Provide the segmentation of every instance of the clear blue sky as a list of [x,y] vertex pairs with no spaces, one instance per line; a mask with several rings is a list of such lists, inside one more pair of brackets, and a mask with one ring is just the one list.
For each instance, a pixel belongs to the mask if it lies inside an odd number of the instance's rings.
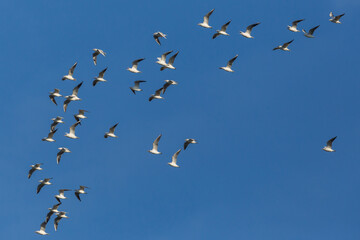
[[[0,2],[1,51],[2,59],[0,158],[2,162],[0,204],[1,208],[0,235],[3,240],[44,238],[34,233],[44,219],[48,208],[57,202],[53,197],[60,188],[77,188],[79,184],[91,187],[81,204],[71,192],[60,209],[67,211],[70,218],[60,221],[58,233],[53,230],[53,218],[48,225],[49,239],[74,239],[181,240],[185,239],[310,240],[360,240],[360,168],[359,53],[360,31],[357,27],[360,5],[357,0],[291,1],[214,1],[78,1],[21,0]],[[82,101],[70,104],[66,114],[48,99],[48,92],[58,87],[66,96],[79,81],[85,81],[79,92]],[[230,36],[211,39],[214,30],[204,29],[196,25],[212,7],[211,25],[216,29],[232,18],[228,31]],[[168,50],[180,51],[175,63],[177,69],[160,72],[155,59]],[[72,115],[79,109],[89,110],[88,117],[77,129],[78,141],[63,137],[74,120]],[[307,39],[300,33],[292,33],[285,28],[292,20],[306,18],[298,27],[308,29],[319,24],[315,39]],[[47,135],[51,117],[64,116],[65,124],[59,126],[55,144],[40,141]],[[189,136],[199,140],[199,144],[193,145],[179,155],[178,162],[181,168],[175,169],[166,164]],[[148,98],[166,79],[178,81],[179,85],[170,87],[162,100],[148,102]],[[164,135],[160,142],[161,157],[146,152],[160,132]],[[95,88],[91,86],[92,78],[106,66],[108,83],[99,83]],[[245,39],[238,32],[258,20],[261,24],[253,30],[254,39]],[[78,82],[60,81],[71,65],[78,61],[75,73]],[[52,185],[35,195],[37,180],[53,176]],[[142,73],[134,74],[125,70],[135,58],[147,58],[138,66]],[[29,165],[44,162],[43,171],[35,173],[30,181],[26,178]],[[93,47],[102,49],[109,54],[98,59],[98,66],[93,65],[91,57]],[[328,22],[330,10],[337,14],[346,13],[341,26]],[[240,54],[233,66],[233,74],[218,69],[236,54]],[[143,91],[134,96],[129,88],[135,80],[145,80]],[[290,52],[272,51],[273,47],[295,38]],[[103,134],[116,122],[119,139],[104,139]],[[335,153],[326,153],[321,149],[332,136],[339,136],[334,143]],[[64,155],[60,164],[56,165],[57,147],[69,147],[72,153]],[[158,30],[169,35],[159,47],[151,36]]]

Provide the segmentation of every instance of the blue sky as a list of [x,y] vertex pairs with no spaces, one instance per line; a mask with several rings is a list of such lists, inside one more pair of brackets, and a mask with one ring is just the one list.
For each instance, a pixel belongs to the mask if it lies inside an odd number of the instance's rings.
[[[223,239],[274,240],[282,239],[351,240],[360,238],[359,175],[360,131],[358,55],[359,51],[360,31],[355,25],[360,8],[358,1],[238,1],[75,1],[1,1],[2,92],[0,96],[2,132],[0,136],[2,167],[0,178],[2,184],[0,234],[5,239],[39,239],[43,237],[33,233],[44,219],[48,208],[57,202],[53,197],[60,188],[77,188],[79,184],[91,187],[81,203],[70,193],[60,209],[67,211],[70,218],[60,221],[58,232],[54,232],[51,219],[48,226],[49,239],[174,239]],[[48,92],[58,87],[66,96],[79,81],[85,81],[79,92],[82,102],[71,103],[66,114],[48,99]],[[204,29],[196,25],[211,8],[216,8],[209,22],[217,29],[230,19],[229,36],[210,39],[215,30]],[[168,50],[180,51],[175,63],[177,69],[160,72],[155,59]],[[79,109],[89,110],[88,117],[77,129],[78,141],[63,136],[74,121],[72,115]],[[306,18],[298,27],[308,29],[319,24],[315,39],[307,39],[300,33],[292,33],[285,28],[292,20]],[[47,135],[52,117],[63,116],[65,122],[55,135],[55,144],[40,141]],[[188,137],[199,139],[199,144],[190,146],[178,156],[179,169],[170,168],[167,163]],[[148,103],[148,98],[166,79],[178,81],[179,85],[169,87],[163,99]],[[254,39],[245,39],[238,32],[253,22],[262,22],[253,32]],[[99,83],[95,88],[91,86],[92,78],[106,66],[108,83]],[[52,185],[35,195],[37,180],[53,176]],[[161,156],[148,154],[152,141],[162,132],[160,146]],[[235,73],[227,73],[218,69],[236,54],[240,54],[233,66]],[[331,10],[336,14],[346,12],[342,25],[330,24],[328,15]],[[74,75],[78,82],[60,81],[76,60],[78,64]],[[139,66],[142,73],[134,74],[126,71],[133,59],[146,58]],[[290,52],[274,52],[271,48],[295,38]],[[43,171],[35,172],[31,180],[26,179],[30,164],[44,162]],[[91,57],[93,47],[103,49],[108,55],[99,57],[97,66],[93,65]],[[134,96],[129,88],[135,80],[147,80],[141,87],[145,90]],[[119,139],[104,139],[103,134],[116,122]],[[69,147],[72,153],[63,156],[60,165],[56,165],[57,147]],[[152,32],[161,31],[169,36],[159,47],[152,38]],[[332,136],[339,136],[334,143],[335,154],[320,150]]]

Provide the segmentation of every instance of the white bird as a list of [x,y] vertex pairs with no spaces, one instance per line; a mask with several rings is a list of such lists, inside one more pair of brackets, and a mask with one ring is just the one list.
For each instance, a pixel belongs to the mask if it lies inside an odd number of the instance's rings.
[[42,188],[46,185],[50,185],[53,183],[50,183],[50,180],[53,178],[46,178],[43,180],[38,181],[41,183],[37,186],[37,191],[36,193],[38,194]]
[[71,152],[68,148],[64,147],[57,148],[60,150],[57,154],[57,163],[58,165],[61,159],[61,156],[65,153],[69,153]]
[[158,154],[162,154],[162,153],[158,151],[158,144],[162,136],[162,134],[160,134],[155,140],[153,143],[153,148],[150,150],[147,151],[150,152],[150,153],[158,155]]
[[106,132],[104,136],[104,138],[106,138],[111,137],[115,138],[119,137],[114,134],[115,130],[115,129],[119,123],[117,123],[109,129],[109,132]]
[[66,100],[64,102],[63,107],[65,113],[66,111],[67,107],[70,102],[73,101],[80,101],[81,99],[77,96],[78,94],[79,89],[82,85],[84,83],[82,82],[76,86],[73,90],[72,95],[66,96],[65,95]]
[[41,167],[42,164],[43,166],[43,163],[38,163],[30,166],[31,168],[28,173],[28,179],[30,179],[33,173],[37,170],[43,170]]
[[67,191],[72,191],[69,189],[62,189],[58,190],[59,194],[54,196],[60,204],[61,202],[60,198],[61,199],[66,199],[65,195],[64,197],[64,192]]
[[303,28],[302,30],[304,34],[304,36],[308,37],[309,38],[314,38],[313,34],[314,32],[320,25],[317,26],[309,30],[309,32],[306,32]]
[[189,138],[191,139],[186,139],[184,145],[184,150],[186,150],[186,148],[187,148],[189,144],[195,144],[198,142],[194,139],[193,139]]
[[176,81],[172,80],[165,80],[166,83],[163,85],[163,88],[162,93],[164,94],[167,88],[171,85],[177,85],[178,83]]
[[52,132],[58,124],[61,123],[65,123],[62,121],[63,117],[59,116],[55,118],[50,119],[54,122],[51,124],[50,130],[51,129]]
[[198,23],[199,26],[206,28],[211,28],[213,27],[209,25],[209,18],[215,9],[212,9],[211,11],[206,14],[203,18],[203,22],[202,23]]
[[172,161],[168,163],[170,166],[178,168],[180,167],[177,165],[177,158],[179,154],[181,151],[181,149],[179,149],[172,157]]
[[142,91],[142,90],[139,85],[140,83],[145,82],[147,82],[143,80],[139,80],[134,82],[136,84],[132,87],[130,87],[130,88],[135,95],[136,95],[137,90],[138,91]]
[[170,57],[169,62],[169,63],[164,66],[163,65],[160,69],[160,71],[162,71],[168,68],[171,69],[176,69],[173,65],[174,62],[176,57],[177,57],[177,56],[179,52],[180,51],[176,52],[173,56]]
[[58,208],[61,204],[62,203],[60,203],[53,205],[53,206],[52,208],[48,208],[49,212],[46,217],[45,221],[47,224],[53,214],[55,213],[59,213]]
[[65,133],[64,137],[65,136],[72,139],[76,139],[80,138],[76,136],[75,133],[75,129],[80,122],[81,121],[77,122],[70,127],[70,129],[69,133]]
[[[80,109],[78,112],[78,114],[75,114],[74,117],[77,122],[80,122],[80,119],[84,119],[88,118],[84,115],[86,111],[87,112],[89,111]],[[81,126],[81,123],[80,124]]]
[[155,62],[161,65],[161,66],[165,66],[167,65],[166,60],[167,55],[168,55],[174,51],[167,51],[169,52],[164,52],[166,53],[162,54],[160,58],[158,56],[157,60],[159,61]]
[[237,54],[236,56],[229,60],[227,64],[228,65],[224,67],[220,67],[220,69],[222,69],[228,72],[235,72],[231,69],[232,67],[232,65],[234,61],[235,61],[238,56]]
[[61,91],[58,89],[54,89],[54,90],[53,92],[49,92],[50,95],[49,96],[50,100],[56,105],[57,105],[57,103],[55,99],[55,97],[59,97],[63,96],[59,93]]
[[222,26],[220,30],[216,30],[216,32],[213,36],[212,39],[214,39],[220,35],[222,35],[229,36],[229,35],[226,31],[228,26],[231,22],[231,20],[229,21]]
[[58,216],[54,219],[54,228],[56,232],[58,227],[59,221],[63,218],[68,218],[70,217],[66,216],[66,212],[63,212],[64,211],[55,214]]
[[85,188],[89,188],[85,186],[81,186],[80,184],[80,188],[76,190],[75,191],[75,196],[79,199],[77,200],[81,201],[80,194],[88,194],[85,192]]
[[287,47],[295,40],[291,40],[291,41],[284,43],[283,45],[279,45],[279,46],[274,48],[273,50],[278,50],[279,49],[285,51],[289,51],[291,50]]
[[287,25],[289,26],[287,26],[288,30],[292,31],[293,32],[300,32],[297,28],[298,23],[299,23],[305,20],[306,19],[299,19],[301,20],[296,20],[292,22],[292,26]]
[[64,81],[65,80],[69,80],[74,81],[77,79],[73,78],[73,74],[75,69],[77,65],[77,61],[69,70],[68,74],[64,76],[63,76],[62,80]]
[[131,68],[127,68],[127,70],[133,73],[140,73],[142,72],[138,70],[138,63],[144,60],[145,60],[145,58],[141,58],[141,59],[134,60],[132,63],[132,67]]
[[42,235],[49,235],[49,233],[46,233],[45,229],[46,229],[47,222],[43,222],[40,226],[40,230],[35,231],[35,233]]
[[161,37],[163,37],[165,40],[167,35],[161,32],[155,32],[153,35],[154,38],[156,42],[160,45],[161,45],[161,43],[159,39]]
[[47,137],[43,138],[42,141],[53,142],[57,141],[53,139],[53,135],[56,133],[57,129],[50,131]]
[[97,77],[94,77],[93,86],[94,86],[99,82],[104,82],[108,81],[104,79],[104,75],[107,70],[107,66],[105,69],[101,71]]
[[253,38],[253,36],[251,36],[251,32],[254,27],[260,24],[260,22],[258,23],[252,24],[247,27],[245,32],[240,31],[240,34],[245,37],[248,38]]
[[93,49],[94,53],[92,54],[94,65],[97,65],[97,56],[100,54],[104,56],[105,58],[106,54],[103,50],[99,49]]
[[330,17],[329,21],[330,21],[337,24],[341,24],[340,19],[341,17],[345,15],[345,13],[344,13],[340,15],[334,16],[332,12],[331,11],[329,15]]
[[161,88],[157,90],[156,89],[155,94],[152,94],[149,99],[149,103],[150,102],[154,99],[163,99],[162,95],[161,97],[160,95],[163,89],[164,88]]
[[334,152],[336,151],[332,149],[332,145],[333,141],[338,137],[336,136],[327,141],[327,145],[323,148],[324,151],[329,152]]

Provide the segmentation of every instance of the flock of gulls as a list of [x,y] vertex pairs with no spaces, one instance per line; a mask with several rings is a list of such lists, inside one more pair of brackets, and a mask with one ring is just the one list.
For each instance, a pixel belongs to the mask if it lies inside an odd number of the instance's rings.
[[[49,235],[46,231],[46,225],[50,220],[52,215],[57,215],[54,218],[54,229],[57,231],[60,220],[64,218],[69,218],[67,212],[58,210],[61,205],[63,200],[67,199],[65,192],[73,191],[77,199],[81,201],[80,194],[86,194],[85,190],[89,187],[81,185],[76,190],[66,189],[59,189],[58,194],[54,196],[58,202],[50,208],[45,218],[44,222],[41,223],[40,228],[36,233],[42,235]],[[157,58],[156,63],[161,66],[160,71],[167,69],[176,69],[174,63],[179,51],[175,53],[167,60],[167,56],[173,53],[173,51],[167,51]],[[81,121],[87,118],[85,115],[87,111],[80,108],[77,114],[74,114],[75,123],[70,127],[69,132],[63,135],[71,139],[78,139],[75,133],[76,127],[81,124]],[[63,111],[66,112],[70,102],[82,100],[78,96],[79,90],[83,84],[82,81],[74,87],[71,95],[64,96],[65,100],[63,103]],[[63,117],[59,116],[50,120],[53,120],[48,135],[42,139],[42,141],[51,142],[55,142],[54,135],[58,130],[56,125],[64,123]],[[168,165],[172,167],[178,168],[177,159],[182,149],[187,149],[190,144],[196,144],[197,140],[190,138],[185,140],[183,146],[174,153]],[[155,99],[163,99],[162,95],[164,94],[169,86],[179,84],[173,80],[165,80],[164,85],[148,98],[150,102]],[[221,30],[216,30],[212,37],[214,39],[220,36],[228,36],[227,29],[231,22],[231,20],[222,25]],[[151,150],[148,150],[149,153],[156,155],[162,154],[159,150],[159,144],[162,134],[160,134],[153,142]],[[213,9],[205,15],[202,22],[197,24],[203,28],[212,29],[212,26],[209,25],[209,20],[215,9]],[[108,82],[104,77],[108,68],[104,68],[92,82],[93,88],[100,82]],[[251,39],[255,37],[251,35],[254,28],[260,24],[260,22],[248,26],[245,32],[239,31],[243,37]],[[62,80],[77,81],[74,77],[74,73],[77,66],[77,61],[69,70],[67,75],[62,76]],[[132,66],[126,69],[132,73],[141,73],[137,66],[146,58],[141,58],[133,61]],[[49,181],[53,178],[45,178],[39,181],[36,191],[38,195],[44,186],[48,186],[53,184]],[[49,93],[49,99],[57,106],[56,98],[64,97],[60,93],[60,89],[54,89],[54,91]],[[60,164],[61,157],[65,153],[72,153],[67,147],[59,147],[56,160],[56,164]],[[115,130],[119,123],[115,123],[104,135],[104,138],[118,138],[115,134]],[[35,171],[43,170],[42,163],[32,164],[27,177],[30,179]],[[93,49],[92,59],[95,66],[97,65],[97,59],[99,55],[106,56],[106,53],[100,49]],[[147,82],[142,80],[136,80],[130,90],[134,93],[142,91],[140,84]],[[220,67],[223,71],[234,72],[231,67],[238,56],[238,55],[229,60],[225,67]],[[161,32],[155,32],[153,36],[157,44],[161,45],[161,38],[166,39],[167,35]],[[332,145],[336,137],[332,137],[322,149],[327,152],[334,152]],[[306,19],[292,21],[292,25],[287,27],[288,30],[294,32],[300,32],[297,27],[299,23]],[[294,40],[291,40],[272,49],[277,50],[290,51],[289,46]],[[314,38],[314,32],[321,25],[317,25],[308,31],[302,30],[305,36],[309,38]],[[340,25],[340,19],[344,14],[336,16],[331,12],[329,21]]]

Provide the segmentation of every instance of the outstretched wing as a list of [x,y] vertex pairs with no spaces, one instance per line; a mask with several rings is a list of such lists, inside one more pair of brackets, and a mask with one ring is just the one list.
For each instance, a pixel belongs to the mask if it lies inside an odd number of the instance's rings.
[[221,27],[221,31],[227,32],[226,31],[228,26],[231,22],[231,20],[226,23]]
[[177,56],[179,52],[179,51],[175,53],[169,60],[169,65],[172,65],[174,63],[175,59]]
[[320,25],[317,26],[309,30],[309,34],[312,35],[313,35],[314,32]]
[[236,56],[228,61],[227,67],[230,67],[231,68],[234,61],[237,59],[238,55],[236,55]]
[[69,70],[68,74],[71,76],[72,76],[77,65],[77,61]]

